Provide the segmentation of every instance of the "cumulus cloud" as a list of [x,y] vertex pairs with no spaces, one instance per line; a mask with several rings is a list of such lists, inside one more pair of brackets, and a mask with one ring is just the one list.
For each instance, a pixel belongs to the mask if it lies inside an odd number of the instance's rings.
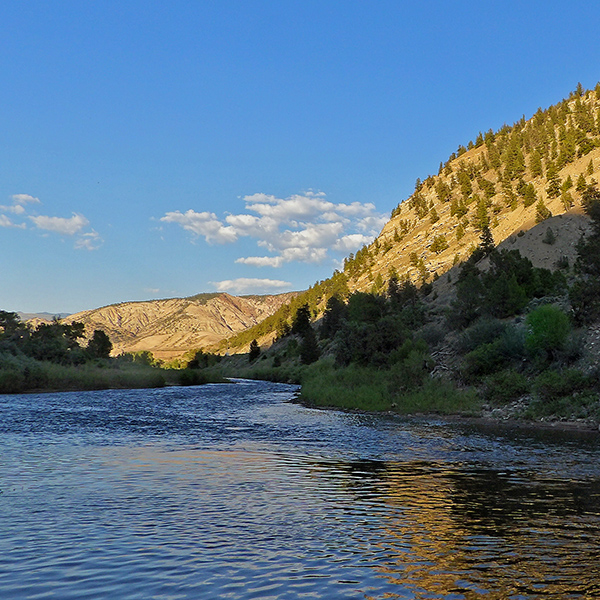
[[36,227],[40,229],[57,233],[64,235],[74,235],[89,224],[89,222],[82,214],[73,213],[73,216],[69,218],[42,216],[29,216],[30,220],[34,223]]
[[22,205],[30,203],[41,203],[41,201],[36,197],[26,194],[12,194],[12,199],[15,204]]
[[[40,199],[27,194],[15,194],[11,196],[12,205],[0,205],[0,227],[13,227],[23,229],[28,229],[27,222],[33,223],[35,229],[43,231],[76,238],[74,245],[75,249],[95,250],[101,245],[102,239],[96,231],[84,231],[90,224],[87,218],[80,214],[75,212],[68,218],[37,214],[33,206],[41,203]],[[10,219],[7,215],[11,215]]]
[[287,289],[290,290],[292,283],[280,280],[249,278],[238,278],[238,279],[219,281],[221,282],[211,282],[217,291],[229,292],[233,294],[254,293],[259,293],[280,292]]
[[240,257],[236,262],[257,267],[279,267],[291,262],[320,263],[328,259],[330,251],[346,254],[373,240],[387,221],[387,216],[377,213],[374,204],[355,202],[348,204],[330,202],[322,192],[309,192],[284,198],[259,193],[243,197],[246,212],[226,215],[223,220],[211,212],[196,212],[190,209],[184,213],[177,211],[166,213],[160,220],[164,222],[174,223],[197,236],[203,236],[208,243],[233,243],[244,237],[255,239],[258,247],[265,249],[269,255]]
[[343,253],[350,253],[366,244],[371,243],[373,237],[358,233],[354,234],[350,234],[339,238],[334,245],[334,249]]
[[206,241],[210,243],[228,243],[237,241],[238,235],[234,227],[223,225],[214,213],[204,212],[196,212],[190,209],[184,213],[177,211],[167,213],[160,220],[164,222],[178,224],[186,230],[190,231],[196,235],[205,237]]
[[96,231],[92,230],[91,232],[83,233],[79,236],[75,243],[74,247],[77,249],[82,249],[90,251],[96,250],[102,245],[103,241],[101,237]]
[[257,267],[262,267],[266,266],[275,267],[280,267],[284,262],[282,257],[280,256],[271,257],[267,256],[253,256],[249,257],[244,257],[236,259],[236,263],[240,264],[244,264]]
[[12,222],[10,218],[3,214],[0,214],[0,227],[9,228],[25,228],[25,224],[17,224]]

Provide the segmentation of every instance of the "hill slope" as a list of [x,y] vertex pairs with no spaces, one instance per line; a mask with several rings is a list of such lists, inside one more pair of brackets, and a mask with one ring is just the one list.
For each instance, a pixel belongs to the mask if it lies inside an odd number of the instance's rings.
[[[531,119],[522,118],[511,126],[506,125],[496,132],[479,133],[475,141],[459,147],[439,169],[438,174],[416,182],[414,194],[398,205],[375,241],[347,258],[342,272],[336,272],[331,279],[316,284],[294,300],[294,305],[308,304],[314,316],[322,313],[329,296],[335,293],[344,296],[354,291],[383,292],[391,276],[407,279],[419,285],[433,281],[469,257],[486,229],[490,231],[496,244],[513,238],[525,255],[527,238],[521,242],[521,234],[554,215],[581,213],[581,195],[586,186],[597,183],[600,176],[600,84],[593,90],[587,92],[579,88],[566,99],[545,110],[539,109]],[[263,325],[228,340],[230,347],[244,351],[254,336],[264,345],[276,338],[276,323],[280,328],[282,321],[290,322],[291,311],[287,308],[272,316],[270,330]],[[556,220],[551,223],[553,232],[573,249],[580,233],[577,225],[572,231]]]
[[127,352],[150,351],[158,359],[169,360],[179,356],[191,349],[205,347],[255,325],[292,299],[297,294],[293,293],[269,296],[255,296],[235,297],[225,293],[199,295],[195,297],[122,303],[73,314],[63,320],[67,323],[75,321],[84,323],[88,336],[96,329],[102,329],[113,342],[113,355]]

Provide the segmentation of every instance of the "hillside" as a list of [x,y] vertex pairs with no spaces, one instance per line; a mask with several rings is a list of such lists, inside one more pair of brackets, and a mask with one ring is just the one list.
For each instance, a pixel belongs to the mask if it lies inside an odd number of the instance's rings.
[[[511,126],[506,125],[496,132],[479,133],[473,141],[459,147],[440,167],[438,173],[416,181],[414,194],[399,204],[375,241],[346,258],[342,272],[336,272],[331,279],[318,283],[294,301],[297,306],[306,302],[315,316],[322,314],[329,296],[335,293],[345,297],[353,291],[384,292],[391,276],[420,285],[431,282],[468,258],[479,243],[484,230],[491,231],[495,245],[510,240],[526,254],[530,237],[522,238],[523,233],[552,216],[581,213],[581,195],[587,185],[596,184],[600,176],[600,83],[593,91],[585,91],[580,87],[566,99],[545,110],[540,109],[527,121],[524,117]],[[290,310],[271,316],[272,327],[268,330],[264,325],[229,339],[229,346],[244,351],[253,335],[263,344],[269,344],[276,336],[276,324],[280,329],[282,320],[290,322]],[[560,243],[552,252],[566,243],[572,251],[581,233],[580,226],[570,229],[558,220],[553,220],[551,226]],[[545,234],[546,227],[537,230]]]
[[150,351],[157,359],[168,360],[180,356],[190,349],[206,347],[238,332],[252,327],[270,315],[293,298],[295,293],[266,296],[253,296],[235,297],[225,293],[204,294],[186,298],[121,303],[73,314],[63,320],[64,323],[83,322],[88,336],[96,329],[101,329],[108,335],[113,345],[113,354],[117,355],[126,352]]

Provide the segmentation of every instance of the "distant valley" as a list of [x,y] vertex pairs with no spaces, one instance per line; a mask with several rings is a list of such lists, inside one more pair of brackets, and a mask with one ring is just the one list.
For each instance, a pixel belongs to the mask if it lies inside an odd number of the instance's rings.
[[113,354],[117,355],[126,352],[150,351],[156,359],[169,360],[180,356],[189,350],[203,348],[213,345],[226,338],[255,325],[271,315],[298,294],[292,292],[278,295],[234,297],[226,293],[206,294],[183,298],[121,303],[76,313],[64,319],[67,324],[76,321],[84,323],[88,336],[96,329],[101,329],[109,336],[113,344]]

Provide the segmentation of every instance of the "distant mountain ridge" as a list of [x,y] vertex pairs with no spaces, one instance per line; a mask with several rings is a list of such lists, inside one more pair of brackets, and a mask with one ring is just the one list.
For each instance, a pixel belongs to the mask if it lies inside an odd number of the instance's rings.
[[23,321],[39,320],[42,321],[52,321],[54,318],[61,319],[68,317],[71,313],[48,313],[50,312],[31,313],[17,312],[19,318]]
[[284,294],[260,296],[232,296],[226,293],[200,294],[192,297],[121,303],[70,315],[63,320],[67,323],[75,321],[84,323],[88,336],[96,329],[102,329],[109,337],[113,345],[113,355],[127,352],[150,351],[157,359],[170,360],[180,356],[191,349],[198,349],[213,345],[225,338],[255,325],[295,297],[298,293],[293,292]]

